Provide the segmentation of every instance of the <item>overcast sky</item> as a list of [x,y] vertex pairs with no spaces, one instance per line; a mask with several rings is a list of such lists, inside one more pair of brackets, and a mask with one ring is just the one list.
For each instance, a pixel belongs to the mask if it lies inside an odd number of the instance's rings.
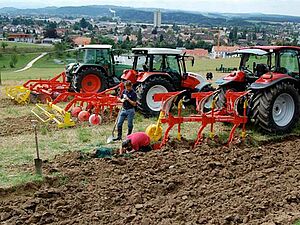
[[174,9],[189,10],[205,12],[226,12],[243,13],[250,12],[276,14],[280,14],[300,16],[300,0],[146,0],[100,0],[96,1],[88,0],[53,0],[49,1],[33,0],[28,1],[24,0],[8,1],[10,0],[0,0],[0,8],[3,7],[32,8],[50,6],[71,6],[94,5],[109,5],[109,4],[121,6],[142,7],[161,8]]

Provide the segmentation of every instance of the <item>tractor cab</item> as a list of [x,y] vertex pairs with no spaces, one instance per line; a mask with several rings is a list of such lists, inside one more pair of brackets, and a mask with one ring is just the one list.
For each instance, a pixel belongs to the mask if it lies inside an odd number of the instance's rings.
[[174,91],[187,90],[191,92],[196,92],[201,91],[211,85],[201,75],[194,73],[187,72],[186,65],[186,60],[191,60],[194,65],[194,57],[183,54],[181,50],[165,48],[132,48],[133,58],[133,65],[131,70],[126,70],[121,78],[124,80],[130,80],[134,85],[138,93],[138,106],[144,114],[153,115],[159,114],[161,102],[154,102],[153,95],[156,93],[164,93]]
[[85,45],[77,48],[76,51],[77,58],[77,62],[67,65],[66,69],[67,81],[71,84],[73,89],[78,92],[98,92],[102,91],[119,83],[119,79],[122,74],[124,69],[132,68],[131,66],[122,64],[115,60],[114,50],[113,50],[111,45]]
[[[222,78],[216,81],[219,86],[226,85],[230,83],[242,83],[243,85],[248,85],[256,81],[259,77],[275,68],[273,67],[274,63],[275,57],[275,52],[270,52],[257,48],[247,48],[245,49],[241,49],[234,52],[229,55],[239,55],[241,59],[240,61],[239,70],[234,70],[229,74]],[[245,89],[245,86],[241,87],[241,89]]]
[[241,57],[239,69],[238,71],[234,71],[222,78],[215,82],[220,86],[229,85],[232,83],[238,83],[243,85],[239,86],[244,89],[253,83],[257,81],[260,77],[265,76],[271,73],[276,73],[285,74],[289,75],[293,77],[299,77],[299,50],[291,46],[258,46],[256,47],[246,48],[235,51],[230,55],[240,55]]

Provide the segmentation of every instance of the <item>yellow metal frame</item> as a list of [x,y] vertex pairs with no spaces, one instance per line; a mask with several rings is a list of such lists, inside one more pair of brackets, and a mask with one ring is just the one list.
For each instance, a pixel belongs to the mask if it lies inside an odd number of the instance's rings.
[[[52,120],[52,121],[56,122],[59,128],[63,128],[75,126],[75,122],[72,120],[70,112],[65,112],[65,110],[56,105],[52,104],[53,103],[49,103],[46,105],[47,111],[44,107],[44,105],[40,104],[36,104],[35,109],[34,107],[31,111],[38,119],[44,123],[47,123]],[[47,119],[43,118],[39,112],[41,112],[46,118]]]
[[12,87],[6,87],[5,90],[6,95],[17,102],[17,103],[22,104],[28,104],[30,101],[30,90],[22,86],[14,86]]

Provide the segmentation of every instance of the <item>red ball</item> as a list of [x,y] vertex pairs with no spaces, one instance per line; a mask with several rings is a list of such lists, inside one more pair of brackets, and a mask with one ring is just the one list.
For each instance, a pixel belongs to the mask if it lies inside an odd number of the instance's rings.
[[101,124],[102,120],[101,116],[94,114],[92,114],[89,118],[89,123],[92,125],[97,125]]
[[78,117],[79,121],[84,122],[84,121],[88,121],[90,116],[90,113],[87,111],[81,111],[78,115]]
[[78,117],[78,115],[82,110],[83,109],[79,106],[77,106],[73,108],[72,109],[71,113],[72,117]]

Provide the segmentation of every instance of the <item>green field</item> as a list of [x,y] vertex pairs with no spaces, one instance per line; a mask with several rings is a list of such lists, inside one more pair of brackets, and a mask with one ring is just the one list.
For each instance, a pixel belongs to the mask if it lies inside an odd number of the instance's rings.
[[[19,53],[23,53],[42,52],[46,52],[53,51],[54,47],[50,45],[46,45],[36,44],[30,43],[16,42],[0,41],[0,53],[10,53],[15,51]],[[7,45],[4,49],[2,46],[2,42],[6,43]]]
[[0,70],[3,71],[13,71],[22,68],[29,62],[33,59],[37,57],[40,54],[36,53],[29,53],[25,54],[16,54],[17,58],[17,63],[14,68],[11,68],[10,65],[11,57],[12,59],[12,54],[0,54]]

